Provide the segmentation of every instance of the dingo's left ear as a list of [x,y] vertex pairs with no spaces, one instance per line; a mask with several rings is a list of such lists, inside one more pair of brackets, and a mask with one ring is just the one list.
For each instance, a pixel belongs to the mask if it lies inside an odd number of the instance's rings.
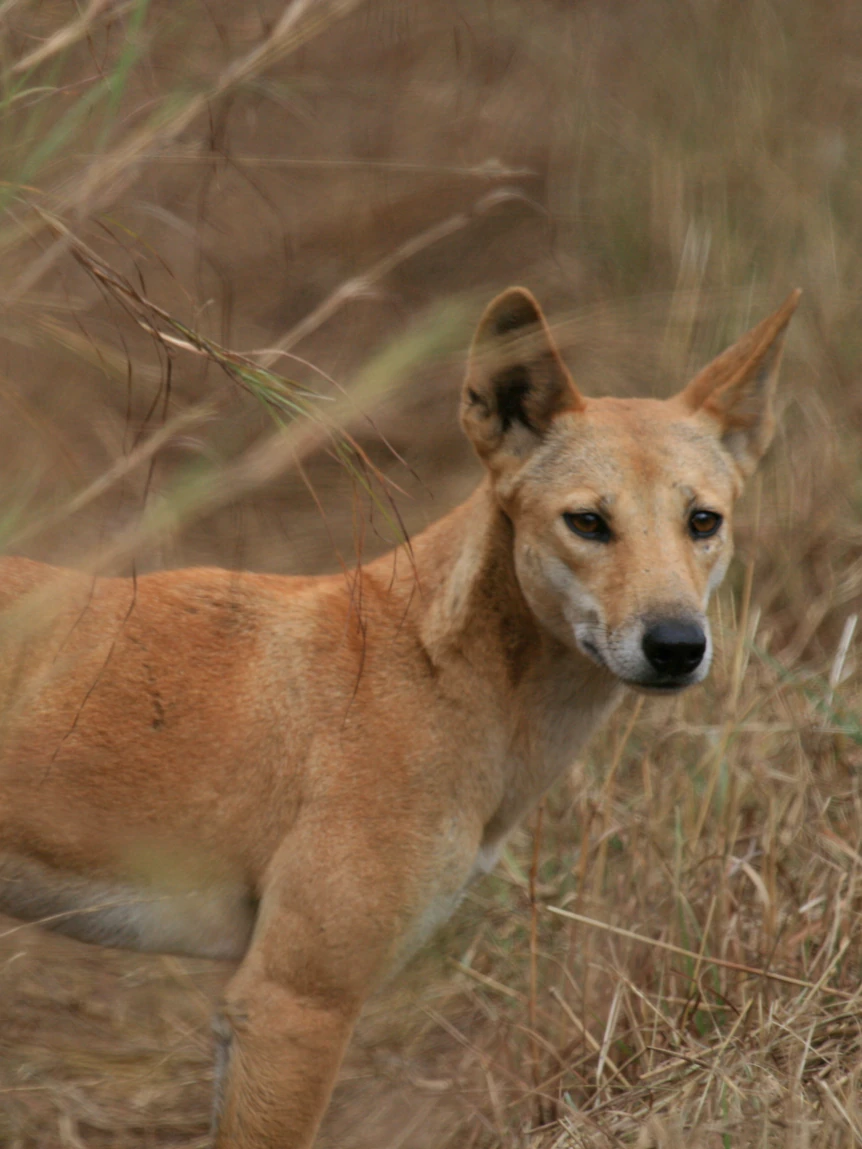
[[771,440],[774,428],[772,405],[786,328],[797,306],[802,291],[796,289],[778,310],[755,327],[698,373],[677,398],[690,412],[702,411],[718,422],[723,444],[733,457],[745,479],[753,472]]
[[480,321],[471,347],[467,376],[463,387],[461,413],[462,425],[480,457],[494,470],[510,469],[521,464],[548,430],[554,417],[563,411],[581,409],[584,402],[562,361],[539,305],[528,290],[515,287],[507,290],[491,302]]

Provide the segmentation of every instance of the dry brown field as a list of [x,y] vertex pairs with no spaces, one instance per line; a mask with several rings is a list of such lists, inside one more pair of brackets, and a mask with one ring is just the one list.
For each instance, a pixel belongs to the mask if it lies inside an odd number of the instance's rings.
[[[862,6],[853,0],[229,0],[0,0],[0,549],[121,574],[198,562],[285,572],[336,570],[418,531],[465,496],[480,474],[457,424],[457,397],[467,339],[485,300],[510,282],[526,284],[541,298],[579,387],[590,394],[664,395],[799,285],[805,294],[784,361],[779,435],[741,510],[735,563],[712,612],[718,652],[708,683],[674,700],[632,699],[511,843],[497,871],[474,887],[450,925],[365,1012],[320,1138],[325,1149],[610,1149],[617,1146],[838,1149],[862,1144],[862,694],[858,620],[862,594]],[[219,964],[96,950],[5,919],[0,922],[0,1145],[13,1149],[161,1149],[207,1145],[211,1072],[210,1010],[231,970]]]

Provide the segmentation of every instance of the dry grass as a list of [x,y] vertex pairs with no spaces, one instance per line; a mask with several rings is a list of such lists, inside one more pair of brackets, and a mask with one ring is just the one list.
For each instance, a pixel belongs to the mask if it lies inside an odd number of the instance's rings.
[[[862,682],[855,625],[861,592],[859,302],[862,292],[862,12],[852,0],[728,3],[711,0],[349,2],[90,4],[0,2],[1,294],[0,538],[7,549],[119,571],[203,561],[288,571],[323,569],[412,531],[464,496],[477,472],[454,421],[460,358],[480,301],[509,281],[525,281],[543,297],[583,390],[664,394],[797,283],[806,291],[785,364],[781,432],[738,525],[739,556],[713,613],[719,649],[709,683],[679,700],[631,705],[512,843],[498,871],[474,890],[445,934],[367,1012],[347,1061],[321,1143],[351,1149],[569,1149],[578,1145],[843,1147],[862,1143],[862,719]],[[10,924],[0,938],[0,1142],[11,1147],[205,1145],[208,1119],[209,1011],[229,971],[213,965],[99,952]]]

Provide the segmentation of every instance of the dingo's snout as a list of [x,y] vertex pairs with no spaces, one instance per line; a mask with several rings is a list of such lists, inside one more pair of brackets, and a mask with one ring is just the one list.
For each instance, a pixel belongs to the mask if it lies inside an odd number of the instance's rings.
[[609,671],[627,685],[639,690],[667,693],[676,691],[701,682],[708,672],[712,655],[712,647],[709,625],[705,617],[697,613],[676,611],[639,617],[611,631],[597,620],[575,625],[576,644],[591,660]]

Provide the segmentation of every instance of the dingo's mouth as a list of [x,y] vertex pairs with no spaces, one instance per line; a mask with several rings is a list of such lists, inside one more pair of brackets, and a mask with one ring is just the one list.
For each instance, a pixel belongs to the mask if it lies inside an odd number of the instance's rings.
[[584,653],[596,663],[600,666],[606,669],[610,669],[601,654],[597,646],[591,641],[587,639],[578,639],[578,644],[583,653]]
[[699,683],[702,679],[692,676],[682,680],[647,682],[635,680],[620,679],[625,685],[642,693],[666,695],[678,693]]
[[643,693],[664,695],[678,693],[690,687],[698,684],[703,679],[695,672],[683,676],[670,678],[640,679],[626,677],[616,672],[603,656],[597,645],[589,639],[580,639],[578,645],[582,652],[598,665],[613,674],[623,685]]

